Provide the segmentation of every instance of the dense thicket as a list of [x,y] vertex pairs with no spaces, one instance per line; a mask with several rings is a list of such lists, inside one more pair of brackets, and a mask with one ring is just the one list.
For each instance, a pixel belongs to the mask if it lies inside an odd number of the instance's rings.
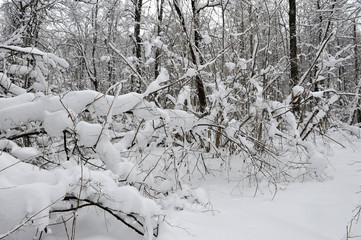
[[[361,122],[360,95],[360,3],[355,0],[266,1],[198,0],[129,0],[17,0],[4,2],[1,7],[0,84],[0,148],[16,157],[13,149],[28,147],[38,150],[25,161],[51,172],[71,162],[98,172],[112,170],[114,182],[120,187],[131,185],[147,196],[161,202],[173,193],[183,190],[178,196],[183,200],[200,202],[187,186],[195,175],[219,174],[241,182],[247,180],[252,187],[266,181],[275,192],[279,183],[308,178],[321,179],[328,162],[317,150],[315,139],[320,136],[332,140],[328,135],[329,131],[345,129],[355,135]],[[122,219],[129,215],[137,220],[132,223],[122,222],[142,235],[156,236],[160,213],[142,218],[142,213],[120,213],[106,205],[107,201],[99,203],[93,199],[101,195],[101,189],[81,197],[82,188],[64,192],[66,201],[76,201],[78,207],[83,203],[99,206]],[[82,181],[78,185],[90,188],[92,182]],[[62,212],[56,208],[48,211]]]

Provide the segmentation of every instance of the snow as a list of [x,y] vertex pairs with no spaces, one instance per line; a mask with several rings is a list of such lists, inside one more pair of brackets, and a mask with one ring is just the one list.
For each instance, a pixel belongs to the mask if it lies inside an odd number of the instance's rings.
[[184,106],[187,110],[194,110],[192,109],[191,100],[191,90],[190,86],[186,85],[180,90],[180,91],[178,95],[176,103],[177,103],[176,109],[177,108],[181,108],[181,110]]
[[143,44],[145,53],[145,57],[147,58],[151,55],[152,51],[151,53],[152,48],[152,44],[148,41],[144,41]]
[[158,76],[155,81],[151,82],[144,93],[145,96],[148,96],[150,93],[158,91],[161,87],[161,84],[169,80],[169,75],[168,71],[164,68],[161,68],[160,72]]
[[205,204],[209,203],[209,197],[205,190],[202,188],[198,188],[194,190],[193,193],[195,197],[195,200],[201,204],[205,205]]
[[293,94],[293,96],[297,96],[303,93],[304,89],[302,86],[297,85],[292,88]]
[[103,55],[105,56],[101,56],[100,59],[101,62],[106,62],[107,63],[111,60],[111,56],[107,55]]
[[[64,110],[72,111],[74,114],[78,114],[87,108],[98,116],[105,116],[109,113],[109,109],[112,105],[112,115],[121,114],[133,108],[142,101],[145,95],[136,93],[130,93],[116,97],[102,94],[95,91],[87,90],[79,91],[70,92],[61,98],[57,96],[43,96],[38,98],[32,102],[29,102],[21,100],[18,105],[12,105],[3,109],[0,108],[0,130],[4,130],[18,126],[21,122],[38,121],[44,121],[45,116],[45,112],[54,112]],[[16,103],[17,100],[12,100],[15,98],[9,98],[11,102]]]
[[13,147],[11,153],[12,155],[20,160],[28,160],[34,158],[38,156],[40,156],[41,152],[35,148],[31,147]]
[[13,74],[17,73],[16,74],[24,75],[27,74],[32,71],[32,68],[31,67],[19,65],[14,64],[12,65],[7,69],[7,73]]
[[[283,39],[270,36],[265,40],[262,25],[251,24],[238,33],[232,33],[239,23],[229,21],[221,36],[217,19],[212,19],[212,15],[236,8],[236,1],[220,0],[174,1],[164,6],[165,20],[169,19],[169,5],[175,7],[184,32],[179,37],[166,20],[161,24],[166,32],[155,37],[150,16],[154,9],[149,7],[152,1],[145,3],[142,13],[146,18],[141,23],[142,58],[137,58],[129,47],[132,43],[132,31],[127,24],[114,30],[123,33],[124,44],[119,45],[119,50],[101,34],[93,34],[92,26],[86,26],[87,16],[80,16],[78,24],[74,25],[72,19],[45,24],[43,29],[64,39],[44,38],[50,35],[39,32],[39,43],[72,59],[74,66],[67,72],[68,62],[52,53],[48,53],[34,47],[25,47],[22,34],[27,30],[22,26],[0,46],[0,58],[3,64],[0,79],[0,239],[41,239],[45,240],[72,239],[88,240],[103,239],[161,240],[214,239],[276,240],[289,239],[325,240],[338,239],[346,240],[346,228],[355,214],[354,209],[360,205],[361,165],[360,156],[361,140],[356,138],[361,133],[355,112],[359,102],[359,87],[352,77],[353,46],[340,46],[345,42],[332,37],[338,31],[331,31],[324,44],[300,42],[300,72],[305,71],[297,86],[288,89],[288,57],[276,52]],[[61,6],[51,6],[60,20],[68,14],[76,17],[79,9],[83,13],[95,6],[99,11],[99,29],[127,19],[120,15],[130,6],[125,0],[114,6],[107,1],[78,1],[63,15]],[[200,51],[204,61],[190,58],[189,51],[196,42],[193,28],[199,19],[202,24],[197,30],[201,37]],[[203,109],[197,96],[195,76],[201,77],[206,94],[207,106]],[[254,46],[251,57],[234,52],[249,35]],[[159,76],[153,80],[154,51],[160,51],[162,62]],[[15,0],[31,10],[41,10],[41,1]],[[132,76],[141,81],[142,93],[129,92]],[[77,31],[78,47],[69,49],[68,34]],[[80,34],[87,33],[98,39],[91,58],[91,43]],[[97,77],[102,91],[85,90],[94,87],[88,80]],[[352,234],[361,235],[361,222],[353,222]],[[279,16],[277,4],[283,5],[282,0],[268,6]],[[104,81],[108,73],[116,77],[114,84]],[[222,77],[218,71],[220,61],[227,70]],[[77,70],[79,53],[84,66]],[[254,1],[256,16],[262,6]],[[271,56],[266,59],[256,58],[258,53]],[[222,38],[227,47],[221,49],[219,42]],[[311,92],[317,81],[319,91]],[[112,66],[113,53],[119,56]],[[300,100],[300,106],[295,107],[294,100]],[[329,41],[337,50],[326,46]],[[345,67],[338,71],[345,59]],[[164,8],[161,0],[158,10]],[[255,23],[265,20],[262,16]]]
[[11,154],[20,160],[29,160],[40,155],[40,151],[35,148],[31,147],[19,147],[15,142],[8,140],[0,140],[0,150],[2,151],[6,150],[10,150]]
[[100,139],[100,135],[102,130],[102,126],[99,124],[91,124],[84,121],[80,121],[76,126],[76,132],[78,133],[79,137],[79,144],[86,147],[91,147],[95,146],[99,139]]
[[73,123],[69,115],[69,113],[64,110],[60,110],[55,112],[51,112],[45,111],[44,115],[44,119],[43,126],[46,132],[51,136],[61,136],[63,135],[63,131],[67,129],[67,128],[71,128],[73,127]]
[[[161,232],[157,239],[166,240],[206,239],[211,240],[221,239],[278,240],[321,240],[342,239],[346,234],[345,230],[353,215],[353,208],[361,203],[359,194],[361,178],[359,170],[361,166],[359,158],[361,146],[361,140],[354,138],[351,145],[344,149],[335,143],[321,149],[308,142],[298,142],[306,149],[308,156],[307,169],[319,175],[324,172],[322,182],[306,178],[301,182],[295,182],[288,185],[280,185],[276,194],[265,183],[258,186],[258,195],[254,196],[254,189],[247,184],[240,184],[238,173],[234,172],[228,179],[216,177],[212,174],[205,175],[203,180],[194,179],[190,186],[183,184],[182,190],[160,199],[158,203],[145,197],[133,186],[119,186],[117,178],[129,177],[129,182],[136,182],[141,173],[133,164],[121,158],[118,151],[109,139],[107,131],[101,133],[103,125],[81,121],[76,124],[75,129],[79,136],[79,145],[92,147],[97,143],[96,150],[110,171],[93,171],[83,166],[83,170],[73,162],[66,162],[61,169],[48,171],[20,161],[38,156],[39,152],[33,148],[20,148],[13,142],[6,140],[0,140],[1,150],[11,149],[10,153],[19,159],[4,151],[0,154],[0,235],[1,236],[20,224],[25,224],[25,231],[20,231],[15,234],[19,239],[31,239],[36,233],[37,228],[42,229],[50,223],[57,221],[56,215],[48,219],[49,211],[55,206],[62,206],[62,200],[66,193],[78,193],[79,179],[83,179],[86,184],[80,196],[90,198],[105,206],[130,214],[137,214],[145,219],[144,224],[145,237],[151,239],[153,225],[150,220],[156,215],[165,215],[166,222],[161,223]],[[115,219],[97,209],[91,207],[78,210],[77,239],[89,240],[96,239],[116,239],[120,234],[126,239],[143,239]],[[193,126],[201,123],[189,113],[181,110],[167,111],[169,122],[177,126],[183,126],[184,130],[198,128]],[[49,233],[44,235],[44,240],[66,239],[63,224],[50,226]],[[45,112],[44,123],[62,118],[65,122],[68,116],[65,110]],[[146,134],[153,129],[148,121],[138,134],[142,136],[140,140],[148,138]],[[55,126],[53,130],[48,126],[43,126],[46,130],[60,133],[65,126]],[[346,145],[348,140],[342,139],[337,132],[330,136]],[[161,188],[170,189],[169,182],[164,181]],[[328,154],[328,159],[319,154],[320,150]],[[26,217],[35,216],[35,220],[28,222]],[[360,225],[354,225],[354,230],[361,230]],[[133,134],[128,140],[134,138]]]
[[129,186],[124,186],[117,191],[115,192],[111,192],[109,196],[113,199],[117,199],[117,202],[113,202],[115,209],[120,203],[122,206],[122,211],[126,213],[138,213],[143,214],[147,216],[151,216],[157,214],[161,212],[160,206],[158,205],[154,202],[150,200],[143,197],[136,188]]
[[33,93],[27,93],[11,98],[0,98],[0,109],[6,108],[14,105],[18,105],[23,103],[30,102],[33,100],[34,100],[35,96]]
[[226,62],[225,65],[230,71],[234,70],[236,66],[236,64],[232,62]]
[[156,61],[154,58],[151,57],[149,58],[148,59],[144,64],[146,66],[148,66]]
[[[329,177],[323,182],[311,181],[290,184],[286,189],[278,191],[274,199],[267,189],[263,187],[263,194],[253,197],[253,192],[246,188],[242,189],[235,188],[236,183],[228,183],[213,179],[203,182],[202,187],[209,193],[212,208],[207,211],[199,212],[188,209],[183,211],[171,211],[167,216],[170,225],[159,238],[160,240],[173,239],[191,240],[199,239],[216,240],[220,239],[277,240],[325,240],[342,239],[346,234],[346,227],[349,223],[354,213],[352,212],[355,206],[360,203],[360,192],[361,175],[359,171],[361,164],[352,165],[359,160],[360,150],[342,149],[333,145],[330,157],[332,168],[328,169],[327,173]],[[361,229],[359,224],[353,228]],[[359,139],[356,146],[361,146]]]
[[240,69],[245,70],[247,69],[247,61],[245,59],[241,58],[239,59],[238,60],[238,64],[240,67]]
[[325,157],[318,151],[312,143],[303,141],[299,141],[298,144],[302,145],[305,149],[307,151],[309,164],[307,167],[307,168],[310,172],[314,173],[316,177],[321,175],[325,170],[329,163]]
[[[204,142],[212,142],[211,136],[203,135],[212,121],[206,117],[200,119],[192,113],[190,87],[186,85],[173,100],[177,109],[162,109],[143,98],[160,89],[169,79],[169,73],[162,67],[159,77],[151,83],[143,94],[133,93],[118,95],[112,96],[89,90],[69,92],[62,97],[29,93],[14,97],[0,100],[0,129],[6,131],[37,120],[46,132],[44,142],[52,141],[54,137],[62,137],[63,131],[67,129],[74,134],[73,140],[82,151],[91,151],[106,170],[91,170],[75,161],[73,157],[54,170],[46,170],[27,163],[42,155],[38,149],[30,147],[19,147],[16,142],[4,139],[0,140],[0,203],[0,237],[20,225],[24,225],[23,229],[15,234],[20,239],[30,239],[51,223],[61,223],[56,214],[49,214],[53,207],[67,207],[62,198],[67,194],[87,198],[99,204],[116,210],[126,216],[126,221],[135,222],[128,214],[134,214],[142,220],[141,227],[144,237],[135,236],[126,228],[115,228],[123,224],[102,212],[101,224],[95,220],[101,211],[91,208],[78,210],[77,239],[116,239],[117,235],[126,233],[125,239],[151,239],[158,216],[165,216],[166,221],[161,223],[161,232],[158,239],[248,239],[252,240],[275,239],[331,239],[344,237],[345,229],[353,215],[352,210],[361,201],[356,192],[360,190],[361,175],[357,170],[361,168],[359,161],[359,151],[352,152],[352,148],[342,149],[334,143],[330,148],[320,147],[312,142],[299,140],[299,134],[295,115],[281,102],[271,102],[267,105],[262,98],[263,89],[255,77],[249,80],[258,90],[254,113],[265,110],[281,116],[279,122],[283,119],[289,129],[290,137],[280,131],[278,119],[267,124],[270,138],[278,134],[298,146],[306,157],[301,162],[308,173],[303,178],[304,182],[284,183],[279,186],[275,196],[272,188],[263,182],[257,186],[259,194],[253,197],[254,191],[253,187],[240,181],[241,173],[236,169],[244,164],[222,153],[228,163],[218,163],[216,170],[211,169],[211,173],[189,179],[189,185],[176,182],[181,178],[187,178],[190,170],[180,165],[174,168],[175,176],[152,176],[154,168],[168,168],[175,164],[180,152],[188,150],[193,146],[187,146],[186,133],[192,133],[194,137],[204,136]],[[113,117],[132,110],[132,117],[142,119],[139,128],[121,132],[121,139],[114,145],[111,138],[116,134],[109,130]],[[232,120],[224,130],[230,140],[237,137],[238,142],[252,151],[256,147],[244,136],[240,136],[240,121]],[[43,239],[65,239],[64,228],[55,225]],[[338,95],[333,95],[314,118],[318,121],[325,117],[331,105],[338,101]],[[155,197],[156,201],[143,195],[138,191],[148,184],[153,191],[165,191]],[[184,159],[185,166],[198,161],[195,154]],[[347,146],[347,141],[334,133],[331,137]],[[222,99],[226,91],[221,85],[220,90],[214,97]],[[225,178],[222,164],[233,170]],[[188,69],[186,76],[191,77],[198,73],[195,69]],[[305,90],[297,85],[293,90],[296,96]],[[156,150],[158,144],[166,146],[169,152]],[[155,135],[155,129],[161,125],[163,135]],[[361,141],[353,138],[355,149],[361,146]],[[109,233],[99,226],[104,227],[104,222],[109,223]],[[177,135],[186,136],[183,140],[175,139]],[[139,151],[139,156],[135,158],[128,157]],[[95,227],[88,232],[90,223],[94,223]],[[219,161],[213,157],[202,161]],[[178,143],[185,146],[181,149],[174,146]],[[149,145],[148,153],[140,152]],[[119,122],[121,129],[128,127]],[[321,152],[330,154],[327,159]],[[227,101],[222,101],[223,106],[227,106]],[[149,154],[155,161],[147,159]],[[168,159],[161,158],[169,153]],[[83,117],[88,113],[92,118]],[[96,118],[102,120],[94,124]],[[84,187],[80,192],[80,183]],[[216,176],[219,170],[221,177]],[[183,106],[187,102],[190,106]]]
[[60,58],[54,54],[52,53],[46,53],[34,47],[27,47],[23,48],[18,46],[4,45],[0,45],[0,48],[4,49],[8,51],[14,50],[12,51],[14,51],[26,53],[31,54],[38,55],[42,56],[45,61],[45,62],[49,62],[49,58],[50,59],[54,61],[60,65],[65,68],[69,68],[69,64],[64,59]]
[[[159,206],[152,200],[146,198],[140,194],[138,190],[130,186],[119,187],[112,177],[109,171],[102,172],[92,171],[84,167],[81,172],[79,166],[73,166],[70,164],[64,169],[60,169],[52,171],[42,170],[29,164],[20,162],[9,154],[4,152],[0,156],[0,190],[2,194],[0,195],[0,238],[18,226],[25,226],[26,231],[20,231],[13,235],[17,239],[31,239],[36,233],[37,229],[41,231],[52,221],[57,221],[51,214],[49,219],[49,211],[56,205],[63,205],[62,201],[66,193],[79,193],[78,182],[84,179],[85,185],[80,197],[88,198],[92,199],[102,205],[116,209],[126,214],[136,214],[142,217],[145,221],[145,227],[152,236],[153,230],[150,221],[153,217],[162,213]],[[91,220],[88,216],[95,213],[87,211],[81,214],[86,217],[81,219],[79,225],[83,225]],[[49,231],[49,239],[53,239],[52,236],[57,234],[56,229]],[[105,185],[99,193],[98,191],[99,184]],[[78,235],[84,235],[81,228]],[[95,225],[91,228],[98,228]]]
[[209,35],[205,34],[203,35],[202,36],[202,42],[206,45],[210,44],[211,42],[212,44],[212,40]]
[[0,84],[1,86],[9,91],[15,95],[18,96],[26,93],[26,90],[12,83],[8,77],[4,74],[0,72]]
[[324,93],[324,91],[319,91],[315,92],[310,92],[310,94],[314,97],[318,98],[322,98]]
[[[0,194],[0,200],[2,204],[0,206],[0,236],[18,224],[26,222],[27,218],[24,219],[24,216],[30,216],[35,215],[37,220],[33,220],[33,224],[37,226],[41,229],[45,227],[48,223],[47,211],[49,211],[51,204],[59,199],[64,192],[67,183],[65,178],[63,182],[59,174],[59,170],[50,174],[44,171],[41,171],[28,164],[20,162],[8,154],[3,152],[0,156],[0,169],[2,173],[0,176],[0,187],[2,194]],[[28,232],[18,232],[18,238],[20,239],[35,230],[30,228]],[[16,164],[16,167],[8,167],[14,164]],[[44,209],[49,209],[46,211],[40,211]]]
[[189,77],[194,77],[197,73],[198,72],[194,69],[192,68],[188,68],[190,69],[187,69],[187,71],[185,75]]

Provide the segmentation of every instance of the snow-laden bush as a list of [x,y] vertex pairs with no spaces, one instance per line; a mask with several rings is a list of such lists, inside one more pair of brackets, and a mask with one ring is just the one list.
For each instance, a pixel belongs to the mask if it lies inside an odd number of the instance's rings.
[[[16,96],[0,99],[2,116],[0,148],[2,152],[0,161],[1,183],[1,210],[0,239],[15,234],[19,237],[26,238],[42,235],[44,231],[49,231],[49,225],[68,222],[70,213],[72,220],[72,228],[75,227],[78,209],[94,206],[109,214],[139,234],[149,239],[157,235],[158,220],[162,213],[159,206],[153,200],[143,197],[137,189],[122,181],[136,166],[128,160],[121,157],[118,151],[111,142],[108,126],[112,121],[112,116],[121,114],[131,109],[140,102],[145,95],[129,94],[121,96],[107,96],[93,91],[71,92],[63,96],[47,95],[40,93],[27,93],[26,89],[15,84],[7,76],[10,72],[6,70],[1,74],[3,91]],[[42,61],[49,55],[65,68],[66,62],[52,54],[46,54],[40,51],[4,45],[4,49],[42,57]],[[33,70],[23,73],[21,67],[10,74],[31,74]],[[46,90],[47,82],[41,77],[44,88],[39,90]],[[68,237],[75,238],[74,228]],[[23,228],[29,229],[22,233]],[[41,65],[39,61],[34,66]]]
[[[1,156],[1,201],[5,201],[0,219],[6,221],[0,228],[2,235],[23,234],[27,237],[49,231],[51,225],[64,223],[69,228],[75,228],[79,209],[93,206],[114,217],[137,233],[150,239],[158,234],[158,228],[164,214],[160,207],[180,209],[189,208],[195,203],[203,207],[209,207],[207,196],[202,190],[189,188],[194,178],[206,178],[207,174],[225,177],[228,181],[247,182],[253,187],[266,182],[275,193],[279,184],[307,177],[322,179],[323,170],[327,167],[327,160],[317,150],[310,137],[317,127],[321,132],[327,124],[324,120],[337,99],[336,94],[323,101],[314,109],[305,109],[301,122],[293,104],[301,99],[321,94],[311,93],[301,86],[296,86],[289,97],[282,101],[264,98],[264,88],[256,74],[244,85],[219,81],[215,84],[206,84],[211,90],[207,112],[200,115],[191,100],[192,90],[185,84],[177,96],[166,96],[174,107],[167,108],[150,99],[163,90],[183,81],[187,82],[200,72],[190,68],[177,80],[172,80],[164,67],[158,78],[151,82],[143,93],[132,92],[120,95],[122,83],[117,83],[105,94],[93,90],[71,91],[58,95],[28,92],[35,88],[26,90],[7,79],[4,89],[15,96],[0,99],[0,149],[4,152]],[[11,50],[32,55],[36,53],[22,49],[8,46]],[[232,71],[239,67],[243,72],[247,67],[243,60],[239,65],[232,65]],[[65,67],[65,62],[51,54],[53,60]],[[15,206],[17,210],[12,219],[6,219]],[[37,51],[43,61],[50,55]],[[7,199],[18,199],[21,193],[24,197],[19,203]],[[24,226],[35,231],[19,232]],[[76,233],[72,230],[67,236],[73,239]]]

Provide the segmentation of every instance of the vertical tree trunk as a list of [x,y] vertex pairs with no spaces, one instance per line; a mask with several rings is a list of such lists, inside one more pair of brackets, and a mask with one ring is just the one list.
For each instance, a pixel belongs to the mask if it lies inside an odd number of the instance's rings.
[[[358,45],[357,26],[356,19],[354,19],[353,30],[354,51],[354,64],[355,74],[354,79],[357,93],[360,93],[360,84],[361,82],[359,78],[359,72],[358,53]],[[356,103],[356,107],[354,112],[353,115],[352,123],[354,124],[359,123],[361,122],[361,98],[358,97],[358,99]]]
[[114,27],[115,18],[115,14],[116,4],[118,4],[118,1],[114,1],[111,6],[109,10],[108,9],[107,18],[108,24],[107,37],[105,41],[105,45],[108,46],[107,49],[107,54],[110,58],[108,62],[107,61],[108,77],[108,83],[110,86],[114,84],[113,82],[114,74],[113,75],[114,69],[114,61],[112,55],[113,52],[109,45],[107,44],[113,42],[114,34],[114,28],[116,28],[116,24]]
[[[240,5],[241,17],[241,23],[239,32],[243,32],[242,33],[245,31],[244,20],[245,22],[244,11],[244,5],[241,1]],[[246,56],[246,47],[244,37],[242,34],[240,37],[241,53],[241,55],[244,59]]]
[[[200,52],[201,41],[202,39],[200,32],[199,33],[200,27],[200,19],[199,12],[197,9],[197,0],[193,0],[191,1],[192,5],[193,20],[194,28],[194,40],[195,50],[193,56],[193,63],[196,65],[203,64],[203,58]],[[199,109],[201,113],[205,112],[207,104],[206,97],[205,88],[202,80],[200,75],[195,76],[196,83],[197,93],[199,101]]]
[[[319,27],[318,32],[319,30],[318,37],[318,43],[316,44],[322,44],[322,27],[323,19],[321,11],[321,7],[320,0],[317,0],[316,4],[317,9],[320,13],[319,14]],[[314,91],[319,91],[319,84],[317,81],[314,85]],[[317,75],[317,73],[319,70],[318,66],[316,65],[314,69],[314,75],[313,77]],[[310,82],[314,81],[311,76]]]
[[[143,0],[135,0],[134,2],[135,8],[135,13],[134,18],[135,22],[134,25],[134,36],[135,44],[134,53],[137,59],[136,65],[136,69],[140,75],[141,73],[140,63],[141,61],[141,40],[142,42],[140,35],[141,17],[142,11]],[[132,78],[132,91],[140,93],[141,91],[141,84],[140,80],[136,77],[134,75]]]
[[357,30],[357,26],[356,19],[354,19],[353,33],[354,49],[354,60],[355,78],[355,82],[356,86],[358,85],[359,81],[359,71],[358,54],[358,41]]
[[135,51],[136,57],[137,57],[139,61],[141,57],[141,41],[140,32],[141,20],[142,8],[143,0],[136,0],[135,9],[135,22],[134,29],[135,45]]
[[291,90],[298,82],[298,73],[297,52],[297,47],[296,26],[296,0],[289,0],[289,22],[290,42],[290,74],[291,78],[290,85]]
[[98,91],[99,89],[99,83],[97,78],[97,74],[96,59],[95,61],[96,55],[95,57],[96,52],[98,36],[98,17],[99,5],[98,7],[99,1],[97,1],[95,7],[94,12],[92,12],[92,25],[94,33],[93,33],[92,52],[92,68],[93,66],[92,74],[93,72],[91,80],[94,86],[95,91]]
[[194,43],[196,48],[195,51],[197,60],[196,58],[196,60],[198,64],[203,64],[203,59],[201,53],[200,55],[200,50],[202,37],[199,31],[200,31],[200,16],[199,12],[196,7],[197,7],[197,4],[198,0],[192,0],[192,6],[193,20],[194,30],[193,28],[194,36]]
[[[249,40],[250,48],[249,46],[250,52],[250,57],[254,56],[253,55],[254,45],[254,40],[253,31],[252,31],[249,36]],[[252,4],[251,6],[250,4],[248,9],[249,15],[249,23],[251,27],[253,23],[253,21]],[[249,58],[247,55],[247,59]]]
[[[192,4],[193,23],[194,27],[194,48],[190,38],[187,39],[189,47],[190,54],[194,65],[200,65],[203,60],[200,55],[199,49],[201,41],[201,36],[199,32],[200,23],[199,20],[199,12],[197,9],[197,0],[192,0],[191,4]],[[205,112],[207,104],[206,97],[205,88],[202,80],[200,75],[196,75],[195,80],[197,92],[199,103],[199,111],[203,113]],[[184,32],[187,36],[187,30],[185,20],[181,11],[178,0],[173,0],[173,5],[176,11],[181,23]]]
[[[158,16],[157,28],[157,36],[160,37],[161,31],[161,24],[163,20],[163,10],[164,0],[157,0],[157,12]],[[161,50],[158,48],[157,47],[155,54],[155,78],[157,78],[160,72],[161,56]]]
[[[221,0],[221,8],[222,24],[222,49],[225,49],[225,17],[225,9],[224,5],[223,0]],[[221,71],[221,79],[222,81],[225,79],[223,79],[225,72],[225,54],[222,54],[222,58]]]

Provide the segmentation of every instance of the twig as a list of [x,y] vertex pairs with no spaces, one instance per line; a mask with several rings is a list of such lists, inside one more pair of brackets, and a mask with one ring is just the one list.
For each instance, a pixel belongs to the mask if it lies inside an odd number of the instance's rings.
[[37,135],[45,133],[45,132],[44,128],[38,128],[36,129],[32,129],[28,131],[16,134],[9,136],[0,136],[0,139],[4,139],[5,138],[9,140],[13,140],[24,137],[32,135]]
[[66,221],[65,221],[63,216],[61,217],[64,225],[65,230],[67,237],[68,240],[70,240],[69,234],[68,231],[66,224]]
[[334,34],[332,32],[323,43],[320,49],[317,54],[317,55],[311,65],[307,71],[301,78],[298,83],[299,87],[300,86],[303,84],[307,77],[309,75],[313,68],[316,64],[324,49],[331,38]]
[[[129,217],[133,218],[139,225],[143,227],[143,225],[135,216],[131,214],[127,214],[117,210],[112,209],[108,207],[101,205],[101,204],[88,199],[81,199],[74,196],[70,196],[65,199],[67,200],[75,200],[81,202],[86,202],[86,203],[73,208],[63,209],[52,210],[51,213],[57,213],[73,211],[86,207],[93,206],[97,207],[107,212],[117,219],[140,235],[144,236],[144,233],[140,230],[138,229],[134,226],[128,223],[121,217],[115,213],[114,212],[116,211]],[[156,237],[155,233],[153,235]]]
[[4,239],[11,234],[15,232],[25,225],[33,220],[33,218],[34,218],[42,212],[44,211],[56,203],[64,198],[64,196],[62,196],[62,197],[58,199],[52,203],[43,208],[34,214],[30,216],[27,220],[21,223],[12,229],[10,230],[6,233],[2,235],[0,235],[0,240],[3,239]]
[[144,80],[140,74],[137,70],[135,66],[120,52],[121,51],[117,49],[112,43],[108,43],[108,46],[116,53],[120,56],[131,69],[137,77],[142,83],[144,86],[148,86],[147,85]]

